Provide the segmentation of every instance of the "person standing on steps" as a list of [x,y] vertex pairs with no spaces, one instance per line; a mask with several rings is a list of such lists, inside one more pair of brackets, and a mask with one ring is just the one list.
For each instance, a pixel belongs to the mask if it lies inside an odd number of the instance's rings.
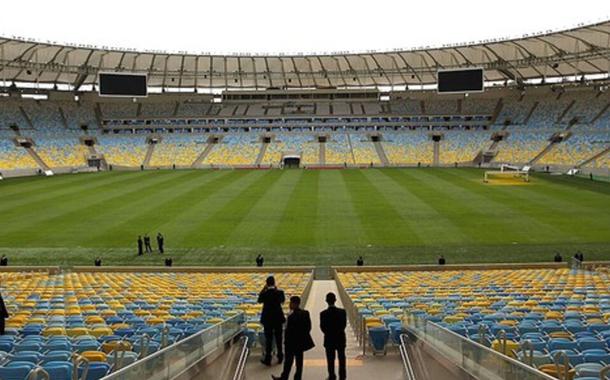
[[0,335],[4,335],[5,333],[5,320],[10,317],[9,316],[8,312],[3,299],[2,295],[0,293]]
[[164,253],[164,236],[159,232],[157,235],[156,240],[157,238],[157,243],[159,252],[162,254]]
[[282,347],[282,343],[283,325],[286,320],[282,309],[282,305],[285,301],[285,296],[284,292],[276,287],[275,279],[272,275],[266,279],[266,283],[258,297],[258,302],[263,304],[261,315],[261,324],[263,325],[265,340],[264,358],[261,361],[264,365],[271,366],[273,342],[276,344],[278,362],[281,364],[284,358]]
[[138,256],[142,256],[143,254],[143,241],[141,236],[138,236],[137,245],[138,243]]
[[147,234],[145,234],[144,238],[144,242],[146,253],[152,253],[153,251],[151,245],[151,240],[149,235]]
[[315,345],[310,334],[311,330],[311,321],[309,312],[300,308],[301,299],[297,296],[290,297],[290,308],[291,312],[287,319],[287,323],[284,342],[286,357],[283,368],[282,374],[278,377],[272,375],[272,380],[288,380],[292,367],[294,361],[295,366],[295,371],[294,380],[302,380],[304,353],[314,347]]
[[324,346],[326,353],[328,373],[328,380],[336,380],[335,365],[335,358],[338,358],[339,370],[339,380],[344,380],[347,378],[346,371],[346,356],[345,352],[346,346],[346,336],[345,331],[347,323],[346,311],[335,306],[336,300],[336,296],[332,291],[326,295],[326,301],[329,307],[320,313],[320,328],[324,335]]

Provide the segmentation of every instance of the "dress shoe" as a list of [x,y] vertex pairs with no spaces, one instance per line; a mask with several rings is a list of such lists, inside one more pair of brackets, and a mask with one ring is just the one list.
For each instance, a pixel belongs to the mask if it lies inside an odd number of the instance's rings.
[[267,366],[271,366],[271,361],[269,360],[261,359],[260,361],[263,365]]
[[272,379],[275,380],[283,380],[281,376],[277,376],[271,375]]
[[282,364],[284,359],[283,355],[281,355],[277,357],[278,361],[278,364]]

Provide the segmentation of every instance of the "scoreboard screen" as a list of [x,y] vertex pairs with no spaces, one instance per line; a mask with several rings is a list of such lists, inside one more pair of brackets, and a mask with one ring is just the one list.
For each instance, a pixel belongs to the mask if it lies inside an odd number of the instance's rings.
[[147,76],[143,74],[106,73],[99,73],[99,95],[104,96],[131,97],[147,97]]
[[479,68],[473,69],[443,70],[437,71],[438,93],[457,93],[478,92],[482,92],[484,84],[483,75],[483,69]]

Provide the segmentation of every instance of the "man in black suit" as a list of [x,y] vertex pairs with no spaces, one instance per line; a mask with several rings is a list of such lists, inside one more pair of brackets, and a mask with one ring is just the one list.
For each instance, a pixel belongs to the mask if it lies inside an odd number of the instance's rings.
[[256,258],[256,266],[259,267],[263,267],[264,263],[264,258],[260,253]]
[[3,299],[1,293],[0,295],[0,335],[4,335],[5,333],[5,319],[9,317],[9,315],[7,310]]
[[266,280],[266,284],[258,296],[258,302],[263,304],[261,316],[261,323],[264,329],[265,343],[265,349],[264,356],[261,362],[267,366],[271,365],[272,350],[274,338],[277,348],[277,356],[279,364],[283,361],[282,340],[282,327],[285,320],[284,313],[282,309],[282,305],[285,301],[285,296],[284,292],[276,287],[274,276],[269,276]]
[[96,259],[94,261],[94,265],[97,267],[101,267],[102,263],[102,261],[100,257],[96,257]]
[[284,365],[282,374],[278,377],[272,375],[272,380],[288,380],[293,363],[295,362],[295,371],[294,380],[301,380],[302,378],[304,352],[309,350],[315,346],[312,338],[310,334],[311,328],[311,321],[309,312],[300,308],[300,297],[294,296],[290,298],[290,306],[291,314],[288,316],[284,342],[285,346],[286,358]]
[[144,238],[144,242],[146,253],[152,253],[153,251],[151,245],[151,240],[149,235],[147,234],[145,234]]
[[335,306],[336,300],[336,295],[330,291],[326,297],[328,308],[320,313],[320,327],[324,335],[324,345],[326,353],[328,371],[329,375],[328,380],[337,380],[335,372],[335,357],[338,357],[339,367],[339,380],[346,380],[346,356],[345,352],[346,344],[346,336],[345,331],[347,323],[346,313],[344,309],[339,308]]
[[360,256],[357,260],[356,264],[358,265],[356,266],[362,266],[364,265],[364,261],[362,256]]
[[164,236],[159,232],[156,237],[159,251],[162,255],[164,252]]
[[144,255],[143,254],[143,241],[141,236],[138,236],[137,245],[138,243],[138,256]]
[[1,259],[0,257],[0,266],[8,266],[8,259],[5,255],[2,255]]

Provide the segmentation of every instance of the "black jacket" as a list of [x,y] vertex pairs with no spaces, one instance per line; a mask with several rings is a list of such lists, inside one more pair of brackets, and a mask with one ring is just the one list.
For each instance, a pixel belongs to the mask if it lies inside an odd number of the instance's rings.
[[285,350],[288,352],[302,352],[307,351],[314,347],[315,345],[310,334],[311,330],[311,319],[308,311],[300,309],[296,309],[288,316],[285,334]]
[[8,318],[9,316],[8,312],[5,305],[4,301],[1,295],[0,296],[0,318]]
[[344,348],[346,345],[346,336],[345,331],[347,323],[346,311],[343,309],[332,306],[320,313],[320,327],[324,335],[324,347],[329,348]]
[[259,293],[258,299],[258,303],[262,303],[263,305],[261,316],[261,324],[266,325],[282,325],[286,320],[283,312],[282,305],[285,301],[285,296],[283,291],[274,287],[272,288],[265,289]]

